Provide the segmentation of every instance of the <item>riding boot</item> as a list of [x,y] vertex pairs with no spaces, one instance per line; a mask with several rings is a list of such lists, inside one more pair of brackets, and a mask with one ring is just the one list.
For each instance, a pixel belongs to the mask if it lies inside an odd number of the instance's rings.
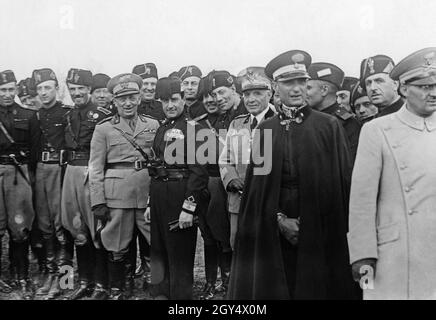
[[37,290],[36,295],[47,295],[52,285],[53,279],[57,274],[56,258],[55,249],[55,237],[50,237],[44,240],[44,246],[46,259],[46,267],[48,271],[48,274],[42,286]]
[[108,291],[108,255],[106,249],[95,249],[95,282],[96,283],[94,291],[90,299],[93,300],[107,300],[109,296]]
[[[77,264],[78,268],[79,282],[79,287],[75,289],[69,297],[70,300],[77,300],[85,297],[92,294],[93,289],[93,285],[89,276],[89,269],[91,266],[89,263],[90,259],[90,251],[89,244],[84,244],[86,245],[76,246]],[[95,266],[92,264],[92,268]]]
[[205,265],[206,283],[202,291],[203,291],[199,298],[202,300],[209,300],[213,298],[215,293],[215,286],[217,278],[218,260],[218,248],[216,244],[210,245],[204,245],[204,255]]
[[124,289],[124,284],[126,277],[125,273],[126,271],[126,264],[124,259],[114,261],[113,257],[110,256],[108,263],[109,282],[110,282],[111,293],[110,300],[125,300]]
[[221,252],[219,255],[219,260],[221,279],[221,284],[217,291],[220,291],[226,293],[227,291],[230,277],[230,273],[232,257],[232,251],[228,251],[230,252]]
[[33,297],[33,292],[29,278],[29,241],[27,238],[26,240],[19,242],[12,241],[13,259],[16,266],[17,274],[20,290],[20,295],[23,300],[31,300]]
[[[0,292],[4,293],[8,293],[12,292],[13,289],[12,288],[9,284],[4,281],[1,275],[2,273],[2,258],[1,260],[2,254],[2,236],[0,236]],[[12,264],[13,256],[12,258],[11,253],[9,256],[10,260],[10,264]]]

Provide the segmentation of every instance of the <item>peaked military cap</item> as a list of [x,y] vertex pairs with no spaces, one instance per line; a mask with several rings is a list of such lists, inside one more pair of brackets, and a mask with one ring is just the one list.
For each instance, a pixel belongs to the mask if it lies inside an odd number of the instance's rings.
[[158,80],[156,87],[156,98],[158,99],[162,99],[166,100],[171,98],[172,95],[178,93],[182,93],[181,86],[181,82],[179,79],[166,77]]
[[336,85],[338,89],[341,87],[344,79],[344,72],[340,68],[333,64],[329,63],[320,62],[318,63],[314,63],[309,66],[308,72],[311,79],[315,80],[319,80],[326,81],[335,85]]
[[393,59],[385,55],[375,55],[377,56],[370,57],[362,60],[360,68],[360,79],[362,87],[366,79],[366,78],[372,75],[380,73],[384,73],[389,74],[395,65]]
[[143,84],[141,77],[135,74],[131,73],[124,73],[116,76],[111,79],[110,80],[107,85],[108,90],[116,97],[134,94],[139,94]]
[[194,65],[190,65],[192,66],[186,66],[181,68],[178,73],[178,76],[182,81],[187,78],[193,76],[200,78],[202,77],[202,73],[200,69],[196,66]]
[[241,91],[243,92],[249,90],[259,89],[266,90],[271,90],[271,83],[265,74],[265,68],[261,67],[247,67],[238,73],[237,81],[241,84]]
[[399,62],[397,66],[391,71],[390,75],[393,80],[399,80],[402,84],[423,85],[436,84],[436,47],[431,47],[429,48],[425,48],[411,54]]
[[35,87],[42,83],[46,81],[52,80],[55,81],[55,82],[57,86],[58,82],[56,75],[51,68],[44,68],[42,69],[38,69],[33,71],[32,76],[33,82],[34,80]]
[[111,78],[107,75],[102,73],[98,73],[98,74],[93,75],[92,81],[92,88],[91,92],[92,92],[97,89],[103,88],[107,88],[107,85]]
[[68,73],[67,77],[66,82],[72,84],[87,86],[91,87],[92,85],[92,72],[88,70],[73,68],[71,68]]
[[344,79],[343,83],[340,89],[342,91],[347,91],[351,92],[355,86],[359,83],[359,79],[358,79],[354,77],[349,77],[347,75]]
[[13,72],[14,71],[9,70],[5,70],[5,71],[0,72],[0,85],[4,85],[13,82],[17,82],[16,78]]
[[138,75],[143,79],[151,78],[155,78],[158,79],[158,74],[156,65],[153,63],[146,63],[138,65],[137,65],[133,68],[132,73]]
[[310,78],[307,71],[311,63],[311,56],[307,52],[300,50],[292,50],[283,53],[271,60],[267,65],[265,69],[265,74],[271,79],[275,81],[285,81],[302,78],[306,79]]

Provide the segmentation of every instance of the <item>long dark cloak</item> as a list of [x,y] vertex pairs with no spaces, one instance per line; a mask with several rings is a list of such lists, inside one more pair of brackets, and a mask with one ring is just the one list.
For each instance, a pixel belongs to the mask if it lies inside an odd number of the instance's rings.
[[272,154],[265,154],[265,166],[270,166],[271,172],[267,175],[253,175],[253,169],[258,166],[251,164],[248,168],[239,217],[228,297],[230,299],[290,299],[285,273],[276,214],[279,210],[279,198],[283,158],[285,134],[290,134],[299,177],[300,196],[299,205],[300,229],[294,299],[346,299],[353,298],[353,287],[346,235],[348,227],[348,206],[351,170],[350,159],[345,135],[338,121],[333,117],[307,108],[303,111],[305,118],[301,124],[292,123],[288,132],[281,123],[281,116],[278,115],[261,123],[259,134],[260,142],[253,145],[253,159],[252,163],[256,163],[256,147],[264,151],[263,137],[266,129],[272,129]]

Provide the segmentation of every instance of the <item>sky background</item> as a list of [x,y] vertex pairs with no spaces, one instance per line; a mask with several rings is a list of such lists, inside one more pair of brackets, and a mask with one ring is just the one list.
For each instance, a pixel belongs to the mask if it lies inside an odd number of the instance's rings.
[[152,61],[157,64],[159,76],[165,76],[185,65],[196,64],[205,74],[213,69],[225,69],[235,74],[247,66],[265,66],[272,58],[285,51],[293,49],[303,49],[311,54],[314,62],[329,62],[340,66],[349,76],[358,76],[361,59],[377,54],[387,54],[397,62],[410,53],[422,48],[436,45],[436,1],[432,0],[263,0],[223,0],[217,1],[197,0],[19,0],[12,1],[2,0],[0,4],[0,28],[1,32],[0,61],[0,70],[12,69],[19,80],[29,76],[34,68],[51,67],[62,80],[70,67],[88,68],[94,73],[102,72],[112,76],[124,72],[131,72],[133,65]]

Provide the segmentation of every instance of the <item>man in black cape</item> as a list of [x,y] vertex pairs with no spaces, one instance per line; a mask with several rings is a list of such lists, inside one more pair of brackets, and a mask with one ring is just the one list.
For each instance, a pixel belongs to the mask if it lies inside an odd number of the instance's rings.
[[[283,112],[261,124],[253,142],[252,162],[248,168],[241,206],[228,298],[233,299],[353,299],[354,293],[346,237],[348,222],[348,204],[351,167],[346,138],[340,125],[334,117],[310,109],[305,103],[306,93],[307,69],[311,61],[310,55],[303,51],[296,50],[283,53],[268,64],[265,70],[267,75],[277,82],[283,104]],[[263,163],[259,161],[264,150]],[[265,150],[269,145],[273,149]],[[268,133],[273,138],[268,140]]]

